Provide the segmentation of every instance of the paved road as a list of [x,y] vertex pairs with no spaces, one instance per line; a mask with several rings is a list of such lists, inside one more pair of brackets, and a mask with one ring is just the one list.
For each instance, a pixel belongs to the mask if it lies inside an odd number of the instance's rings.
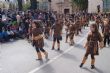
[[[87,34],[88,32],[88,28],[84,29],[83,28],[83,33],[79,36],[75,37],[75,42],[76,42],[75,46],[69,46],[69,44],[64,42],[66,41],[64,40],[61,43],[61,51],[58,52],[57,50],[51,50],[52,44],[52,38],[49,39],[51,40],[45,40],[45,46],[44,48],[48,51],[49,55],[49,59],[48,61],[44,59],[43,61],[36,61],[37,56],[34,47],[32,47],[32,45],[25,40],[18,40],[13,42],[2,44],[0,44],[0,73],[110,73],[110,58],[109,60],[110,54],[110,47],[104,48],[104,49],[100,51],[100,57],[99,55],[96,59],[96,68],[95,70],[91,70],[90,67],[90,58],[81,70],[81,68],[79,68],[79,65],[85,52],[85,49],[83,48],[84,42],[85,44]],[[66,39],[65,38],[65,33],[63,33],[63,39]]]

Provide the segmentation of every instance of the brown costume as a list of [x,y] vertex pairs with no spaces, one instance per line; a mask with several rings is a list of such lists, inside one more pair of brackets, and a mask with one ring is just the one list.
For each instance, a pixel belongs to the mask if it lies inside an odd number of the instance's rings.
[[87,48],[86,53],[90,54],[94,54],[94,55],[98,54],[98,47],[99,49],[98,45],[98,41],[101,42],[102,40],[102,38],[99,32],[98,34],[96,33],[90,33],[87,38],[87,42],[86,46]]
[[94,32],[96,33],[90,33],[87,38],[87,42],[85,46],[86,50],[86,53],[84,57],[80,66],[81,67],[82,67],[84,63],[85,63],[87,59],[89,54],[91,55],[91,69],[94,69],[95,68],[94,63],[95,63],[95,59],[94,55],[97,55],[98,54],[98,50],[99,46],[98,47],[98,42],[102,42],[102,38],[99,32],[98,33]]
[[68,21],[67,20],[65,25],[66,27],[65,31],[66,29],[66,43],[68,41],[69,33],[70,22]]
[[106,25],[104,25],[103,30],[103,34],[106,35],[110,35],[110,25],[108,24]]
[[75,24],[76,31],[76,35],[80,34],[79,33],[80,30],[81,32],[81,27],[79,19]]
[[[34,45],[38,48],[43,48],[44,44],[44,41],[42,36],[40,39],[36,40],[34,39],[33,42],[34,40]],[[32,32],[33,36],[34,37],[40,37],[38,36],[42,34],[42,29],[40,28],[35,28],[35,30],[34,28]]]
[[62,27],[63,26],[59,23],[55,23],[57,24],[53,26],[52,29],[54,29],[54,36],[58,36],[61,35]]
[[70,45],[73,45],[74,43],[74,37],[75,31],[76,29],[74,24],[73,23],[70,27],[69,32],[70,41]]
[[104,41],[104,45],[106,48],[106,41],[109,46],[110,42],[110,25],[109,24],[105,24],[107,25],[104,25],[103,29]]
[[99,30],[99,28],[100,20],[97,18],[96,20],[96,24]]
[[47,40],[50,34],[50,29],[51,25],[49,21],[48,20],[46,27],[45,25],[45,30],[44,35],[45,33],[45,37]]
[[53,43],[52,50],[54,50],[55,43],[57,40],[58,50],[60,50],[60,40],[62,40],[62,36],[61,36],[63,25],[62,27],[62,22],[58,21],[57,20],[56,25],[55,25],[51,28],[54,29],[53,39]]
[[46,59],[48,59],[48,53],[43,49],[44,43],[43,37],[42,34],[42,28],[34,28],[32,32],[33,38],[33,42],[36,48],[37,53],[38,57],[38,60],[42,60],[42,57],[41,52],[45,53],[44,54]]

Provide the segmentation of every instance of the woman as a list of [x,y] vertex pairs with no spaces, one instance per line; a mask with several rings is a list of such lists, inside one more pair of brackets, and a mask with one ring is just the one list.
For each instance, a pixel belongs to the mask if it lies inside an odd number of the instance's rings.
[[86,52],[82,62],[80,66],[81,67],[82,67],[84,63],[85,63],[87,59],[89,54],[91,55],[91,69],[94,69],[96,67],[94,65],[95,61],[95,57],[93,56],[97,55],[98,51],[98,49],[100,45],[98,45],[98,42],[102,42],[103,41],[101,35],[98,30],[98,28],[96,24],[92,24],[90,28],[91,31],[88,35],[86,45],[84,47],[86,48]]
[[48,53],[43,49],[44,43],[44,41],[42,33],[43,33],[42,28],[41,28],[39,23],[36,21],[35,20],[32,24],[32,37],[33,43],[36,49],[38,57],[38,60],[42,60],[42,57],[41,52],[44,54],[46,59],[48,59]]

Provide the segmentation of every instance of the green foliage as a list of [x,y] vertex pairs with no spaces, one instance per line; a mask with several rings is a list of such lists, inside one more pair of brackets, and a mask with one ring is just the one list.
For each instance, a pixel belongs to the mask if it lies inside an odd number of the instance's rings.
[[88,6],[88,0],[72,0],[72,3],[75,3],[80,9],[81,10],[87,10]]
[[3,4],[3,8],[5,8],[6,7],[4,3]]
[[30,3],[25,3],[27,4],[23,4],[23,10],[25,11],[29,9],[31,5]]

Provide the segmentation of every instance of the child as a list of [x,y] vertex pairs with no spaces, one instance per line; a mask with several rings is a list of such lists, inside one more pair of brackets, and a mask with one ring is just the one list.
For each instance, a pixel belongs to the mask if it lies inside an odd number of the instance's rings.
[[101,35],[98,30],[98,28],[96,24],[92,24],[90,28],[90,32],[91,31],[88,35],[87,40],[86,46],[85,44],[86,51],[85,55],[80,66],[81,68],[83,66],[87,59],[89,54],[91,55],[91,69],[94,69],[95,68],[94,63],[95,65],[95,57],[93,56],[97,55],[98,49],[99,47],[98,42],[102,42],[103,41]]

